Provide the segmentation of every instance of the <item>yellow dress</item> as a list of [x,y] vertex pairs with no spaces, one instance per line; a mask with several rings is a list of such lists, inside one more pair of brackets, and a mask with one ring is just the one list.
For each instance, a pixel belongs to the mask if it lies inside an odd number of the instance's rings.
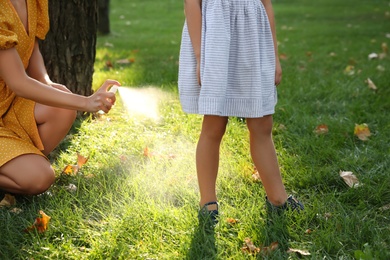
[[[36,154],[44,156],[41,152],[44,148],[39,135],[34,115],[34,110],[35,102],[16,96],[8,87],[2,78],[0,78],[0,167],[9,161],[23,154]],[[9,0],[0,0],[0,50],[9,49],[15,47],[26,70],[33,50],[35,38],[44,39],[49,28],[48,5],[48,0],[27,0],[28,26],[28,32],[27,32],[13,6]]]

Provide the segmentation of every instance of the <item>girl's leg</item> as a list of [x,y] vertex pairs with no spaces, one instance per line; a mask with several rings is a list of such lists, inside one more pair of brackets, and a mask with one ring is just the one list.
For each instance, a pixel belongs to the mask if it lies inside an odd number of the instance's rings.
[[[228,118],[224,117],[205,115],[203,119],[202,128],[196,151],[196,163],[198,180],[200,192],[200,204],[202,207],[205,203],[217,200],[216,195],[216,181],[219,163],[219,154],[220,144],[225,131],[228,120]],[[216,209],[216,205],[212,205],[207,209],[212,210]]]
[[38,128],[39,133],[44,146],[43,154],[47,155],[57,146],[66,135],[69,131],[76,117],[77,113],[76,111],[53,107],[48,106],[36,103],[35,108],[35,117]]
[[246,120],[250,135],[250,143],[251,155],[255,165],[259,173],[269,201],[276,206],[284,204],[286,201],[288,196],[285,190],[282,180],[272,137],[272,130],[273,120],[271,115],[260,118],[247,118]]
[[39,194],[47,190],[55,180],[54,171],[47,159],[42,156],[33,154],[24,154],[8,162],[1,167],[0,168],[0,185],[1,189],[11,193],[27,195],[34,195]]

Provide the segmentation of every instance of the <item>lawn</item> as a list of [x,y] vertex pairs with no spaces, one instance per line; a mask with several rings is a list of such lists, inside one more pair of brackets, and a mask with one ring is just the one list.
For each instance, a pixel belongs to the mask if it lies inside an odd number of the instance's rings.
[[[195,166],[195,150],[201,124],[201,116],[184,114],[181,109],[177,91],[177,77],[180,36],[184,18],[182,1],[135,0],[131,1],[111,0],[111,35],[99,36],[94,78],[95,89],[107,78],[118,79],[123,85],[118,94],[118,102],[109,114],[92,116],[77,122],[69,135],[50,158],[57,173],[57,180],[47,193],[0,209],[0,259],[299,259],[390,259],[390,54],[386,48],[390,43],[390,1],[286,0],[273,0],[277,26],[279,51],[283,69],[283,82],[278,88],[278,103],[274,117],[273,134],[283,177],[288,192],[297,196],[305,205],[305,211],[299,214],[289,212],[283,216],[271,216],[266,213],[264,188],[253,176],[254,167],[249,154],[248,132],[242,118],[231,118],[221,148],[220,170],[217,187],[221,210],[220,222],[211,233],[198,226],[197,214],[199,198]],[[47,230],[42,233],[36,231],[24,232],[39,215],[40,209],[51,217]],[[359,183],[351,189],[339,175],[343,171],[354,173]],[[368,125],[371,135],[364,141],[354,134],[355,125]],[[78,164],[78,154],[89,160],[75,171],[74,167],[63,173],[65,166]],[[376,90],[367,83],[369,78],[375,84]],[[325,131],[316,131],[322,124]],[[378,58],[368,58],[373,52]],[[301,251],[295,253],[288,248]]]

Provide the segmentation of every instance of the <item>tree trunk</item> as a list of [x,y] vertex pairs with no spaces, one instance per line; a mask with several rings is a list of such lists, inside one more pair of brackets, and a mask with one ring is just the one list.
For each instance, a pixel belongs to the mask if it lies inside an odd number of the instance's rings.
[[54,81],[65,85],[74,93],[87,96],[92,94],[92,78],[94,70],[94,65],[96,53],[96,41],[98,13],[98,5],[97,1],[74,0],[70,1],[49,1],[50,30],[46,37],[45,41],[41,42],[40,47],[49,76]]
[[98,32],[104,35],[105,35],[110,33],[110,29],[109,10],[109,6],[110,0],[98,0],[99,12],[98,28]]

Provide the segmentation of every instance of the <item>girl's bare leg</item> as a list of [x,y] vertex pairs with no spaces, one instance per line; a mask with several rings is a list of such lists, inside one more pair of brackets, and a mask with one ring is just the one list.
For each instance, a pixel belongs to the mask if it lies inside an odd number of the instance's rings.
[[[225,131],[228,120],[228,118],[224,117],[205,115],[203,119],[202,128],[196,151],[196,163],[198,180],[200,192],[200,205],[203,206],[206,202],[217,201],[216,194],[216,182],[219,164],[219,156],[220,144]],[[212,210],[216,209],[216,205],[212,205],[207,209]]]
[[284,204],[286,201],[288,196],[282,181],[281,175],[272,137],[272,130],[273,120],[271,115],[260,118],[247,118],[246,120],[250,135],[250,143],[251,155],[255,165],[259,173],[268,198],[271,203],[276,206]]
[[35,117],[37,124],[39,133],[44,146],[43,154],[47,155],[60,143],[69,131],[76,117],[77,113],[76,111],[53,107],[48,106],[36,103],[35,108]]
[[55,179],[54,171],[47,159],[42,156],[34,154],[26,154],[15,158],[0,167],[0,185],[1,189],[11,193],[27,195],[34,195],[39,194],[47,190],[51,186]]

